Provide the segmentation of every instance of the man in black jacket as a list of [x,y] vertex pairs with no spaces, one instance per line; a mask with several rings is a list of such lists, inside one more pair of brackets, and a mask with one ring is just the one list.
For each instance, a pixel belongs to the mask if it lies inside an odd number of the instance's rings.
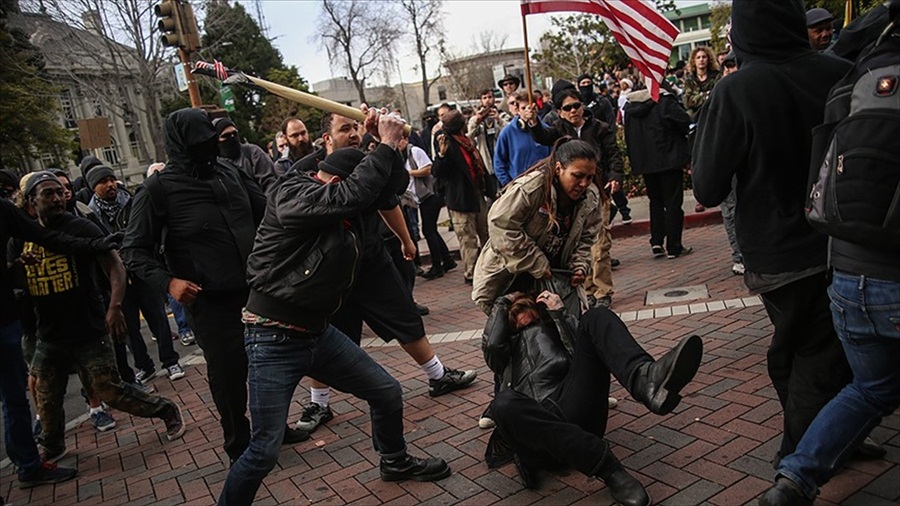
[[641,90],[629,94],[625,110],[629,118],[624,127],[625,136],[632,172],[643,176],[650,202],[650,242],[652,254],[658,258],[668,255],[673,259],[693,249],[682,245],[683,217],[683,172],[690,159],[687,138],[691,121],[690,117],[671,92],[668,84],[664,80],[658,103],[652,99],[648,90]]
[[[265,197],[254,181],[237,169],[217,163],[218,141],[215,128],[205,112],[198,109],[181,109],[166,117],[164,133],[168,159],[165,170],[145,180],[145,189],[135,196],[122,249],[123,256],[130,271],[159,290],[165,290],[188,309],[191,325],[206,360],[211,393],[219,415],[224,434],[224,449],[233,462],[242,454],[250,440],[250,424],[247,418],[247,361],[244,345],[241,312],[247,297],[246,266],[256,228],[264,211]],[[165,262],[159,259],[160,249],[164,250]]]
[[514,453],[521,478],[528,488],[537,488],[531,469],[557,467],[562,464],[603,480],[618,503],[631,506],[650,505],[650,498],[640,483],[621,466],[604,437],[607,424],[610,381],[612,375],[652,412],[662,415],[670,413],[681,400],[680,390],[690,382],[699,368],[703,349],[702,340],[696,335],[685,338],[672,350],[656,361],[640,347],[620,319],[606,308],[594,308],[583,314],[580,323],[566,313],[559,295],[544,290],[535,300],[518,292],[498,298],[486,325],[482,341],[485,360],[491,370],[502,377],[502,390],[496,395],[491,408],[497,428],[488,444],[486,458],[490,467],[496,467],[509,460],[510,454],[501,450],[508,444]]
[[737,0],[733,3],[731,41],[742,70],[718,83],[701,113],[693,153],[693,188],[698,202],[708,207],[719,205],[729,194],[735,174],[737,200],[735,218],[737,237],[746,270],[745,282],[752,293],[759,293],[775,329],[768,353],[768,371],[784,411],[784,436],[776,459],[790,455],[819,410],[850,380],[849,366],[833,327],[827,294],[826,261],[827,237],[814,231],[806,221],[804,209],[811,147],[811,129],[821,123],[828,90],[851,67],[847,62],[817,53],[808,46],[803,8],[799,0]]
[[220,505],[251,504],[263,479],[275,465],[294,390],[303,377],[309,375],[369,402],[374,446],[381,456],[380,473],[384,481],[414,480],[431,481],[449,476],[450,469],[442,459],[418,459],[408,455],[403,435],[402,398],[399,383],[344,334],[329,324],[333,314],[341,308],[355,280],[363,244],[361,214],[396,189],[386,188],[392,172],[404,171],[402,158],[396,148],[402,134],[402,120],[371,111],[366,122],[370,130],[376,126],[383,143],[368,156],[353,147],[337,150],[320,163],[316,174],[292,170],[271,195],[248,262],[247,274],[251,288],[244,315],[250,370],[251,413],[254,429],[250,446],[232,467],[219,500]]

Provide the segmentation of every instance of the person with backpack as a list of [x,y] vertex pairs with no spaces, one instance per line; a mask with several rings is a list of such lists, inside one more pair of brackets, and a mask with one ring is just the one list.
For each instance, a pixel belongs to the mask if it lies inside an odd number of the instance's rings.
[[809,47],[805,29],[805,14],[800,0],[737,0],[733,2],[731,40],[742,70],[717,83],[699,120],[693,152],[693,192],[699,203],[707,207],[719,205],[732,190],[732,178],[736,175],[735,227],[746,270],[744,280],[752,294],[759,294],[775,330],[767,354],[768,372],[784,412],[784,435],[775,460],[791,455],[817,413],[852,379],[849,367],[831,321],[826,278],[827,237],[815,231],[806,220],[804,208],[810,159],[811,129],[821,122],[829,89],[847,72],[850,63],[817,53]]
[[[185,373],[179,362],[179,356],[172,343],[172,333],[165,309],[165,302],[160,291],[133,275],[129,275],[123,307],[126,317],[128,332],[128,344],[131,349],[137,371],[135,375],[136,380],[141,383],[149,382],[155,375],[155,364],[150,356],[141,331],[140,315],[143,314],[153,335],[157,338],[159,360],[169,379],[173,381],[183,378]],[[133,196],[119,184],[114,172],[110,167],[102,165],[91,168],[85,182],[94,193],[88,205],[107,233],[115,233],[123,230],[131,210]],[[120,362],[127,361],[121,348],[118,352]]]
[[[900,150],[896,141],[900,136],[900,100],[897,95],[900,78],[900,40],[895,30],[900,18],[900,1],[895,0],[888,6],[878,6],[868,16],[883,16],[887,10],[891,18],[877,44],[862,52],[851,71],[833,87],[825,109],[825,124],[815,130],[815,136],[826,142],[814,143],[811,173],[813,180],[807,214],[814,227],[830,235],[830,259],[833,275],[829,291],[833,323],[853,374],[853,380],[822,408],[793,452],[779,462],[776,484],[761,497],[760,505],[812,505],[820,487],[828,481],[882,419],[900,407],[900,369],[896,368],[900,349],[900,177]],[[870,21],[860,17],[858,26]]]

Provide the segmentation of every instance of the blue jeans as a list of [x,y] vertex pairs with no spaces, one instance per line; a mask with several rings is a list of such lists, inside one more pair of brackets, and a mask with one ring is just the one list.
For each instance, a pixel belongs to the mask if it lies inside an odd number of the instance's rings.
[[798,483],[809,498],[815,497],[818,488],[830,479],[844,460],[881,421],[900,406],[900,370],[897,366],[897,359],[900,355],[900,283],[854,275],[836,270],[829,292],[835,329],[846,353],[854,378],[839,394],[823,407],[799,443],[795,452],[781,460],[777,473]]
[[2,401],[2,409],[5,447],[10,459],[17,468],[19,478],[23,478],[40,467],[41,462],[32,432],[32,419],[29,403],[26,395],[28,374],[22,352],[21,341],[23,330],[18,320],[0,327],[0,401]]
[[172,310],[172,313],[177,325],[177,331],[179,336],[183,336],[187,332],[191,330],[187,321],[184,307],[177,301],[170,294],[166,293],[169,305]]
[[249,446],[230,469],[218,505],[250,505],[262,481],[275,466],[284,435],[290,403],[296,387],[304,376],[310,376],[340,391],[349,393],[369,403],[375,449],[385,458],[393,458],[405,455],[406,445],[403,435],[402,393],[399,383],[392,377],[364,351],[332,325],[320,334],[305,334],[285,329],[247,325],[245,333],[246,350],[249,362],[249,402],[252,424],[251,440]]

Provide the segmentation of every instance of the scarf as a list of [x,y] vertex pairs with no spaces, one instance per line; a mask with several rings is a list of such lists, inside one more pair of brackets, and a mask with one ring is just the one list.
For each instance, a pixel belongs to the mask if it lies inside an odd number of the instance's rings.
[[466,160],[470,162],[470,169],[474,184],[479,187],[483,181],[483,177],[486,171],[483,161],[480,154],[471,139],[464,135],[460,134],[451,135],[458,143],[463,153]]
[[112,201],[108,201],[98,198],[94,200],[108,223],[115,223],[116,218],[121,208],[117,198]]

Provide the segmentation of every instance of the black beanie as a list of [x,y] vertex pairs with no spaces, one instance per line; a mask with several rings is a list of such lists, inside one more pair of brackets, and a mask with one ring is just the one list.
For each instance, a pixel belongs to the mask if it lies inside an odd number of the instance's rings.
[[217,137],[221,135],[224,130],[229,126],[237,128],[234,122],[229,118],[225,117],[221,117],[213,120],[213,125],[215,128]]
[[114,171],[109,167],[101,165],[92,168],[85,177],[89,189],[92,191],[97,184],[105,178],[110,176],[115,177]]
[[593,83],[593,78],[590,74],[586,73],[579,75],[576,81],[578,83],[585,79],[591,80]]
[[22,190],[25,195],[30,195],[33,190],[41,183],[47,181],[54,181],[61,186],[63,185],[58,178],[52,173],[48,171],[39,171],[26,175],[27,180],[26,180]]
[[4,169],[0,171],[0,182],[3,185],[13,187],[17,187],[19,179],[13,172],[9,170]]
[[319,169],[330,174],[340,177],[342,179],[347,179],[352,173],[366,155],[364,152],[357,148],[351,147],[346,147],[334,151],[319,163]]
[[561,101],[561,95],[564,91],[569,89],[577,91],[577,89],[574,84],[569,81],[565,80],[559,80],[554,83],[551,89],[551,96],[553,104],[558,107],[558,105]]

